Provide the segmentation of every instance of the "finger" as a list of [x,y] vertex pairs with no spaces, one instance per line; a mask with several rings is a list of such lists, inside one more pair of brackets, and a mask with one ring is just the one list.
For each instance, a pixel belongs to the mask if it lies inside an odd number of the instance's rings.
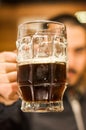
[[5,62],[3,61],[10,62],[16,62],[16,55],[17,57],[16,53],[12,52],[3,52],[1,53],[0,54],[0,62]]
[[2,83],[9,83],[10,82],[7,76],[7,74],[3,73],[5,74],[1,73],[3,74],[0,73],[0,85],[1,87]]
[[12,82],[14,83],[2,83],[0,86],[0,94],[4,99],[9,100],[17,100],[19,98],[18,94],[17,94],[19,90],[17,82]]
[[12,71],[16,71],[17,66],[16,63],[11,63],[5,62],[7,63],[2,62],[4,63],[0,63],[0,74],[7,73],[8,73]]
[[10,100],[18,100],[19,98],[19,97],[18,93],[17,93],[14,92],[10,94],[9,97]]
[[6,105],[10,105],[17,101],[18,100],[8,100],[4,99],[1,95],[0,97],[0,103],[2,103]]
[[9,82],[13,82],[17,81],[17,72],[15,71],[13,72],[7,73],[7,75]]
[[8,97],[10,100],[15,100],[19,99],[19,95],[18,94],[19,88],[17,83],[15,82],[16,83],[11,83],[11,92]]
[[13,72],[12,72],[5,74],[0,74],[0,83],[8,83],[15,82],[17,79],[17,72],[15,71]]
[[11,71],[16,71],[17,67],[16,63],[7,63],[5,69],[6,67],[6,73],[13,72]]

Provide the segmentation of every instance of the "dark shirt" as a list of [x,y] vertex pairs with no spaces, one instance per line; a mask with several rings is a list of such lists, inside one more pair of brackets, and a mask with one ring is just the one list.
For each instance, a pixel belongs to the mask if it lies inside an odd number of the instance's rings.
[[[21,101],[17,101],[17,102],[10,106],[5,106],[2,104],[0,104],[0,130],[78,130],[76,121],[70,104],[67,96],[65,94],[64,99],[64,110],[63,112],[43,113],[26,113],[21,111],[20,109]],[[85,127],[85,130],[86,130],[86,96],[82,96],[84,97],[80,97],[79,101],[81,106],[81,110],[82,110],[81,112],[83,119]]]
[[30,124],[29,117],[30,116],[26,116],[26,113],[24,113],[20,110],[21,102],[20,100],[18,101],[12,105],[8,106],[6,106],[2,104],[0,104],[0,130],[30,130],[30,125],[29,122]]

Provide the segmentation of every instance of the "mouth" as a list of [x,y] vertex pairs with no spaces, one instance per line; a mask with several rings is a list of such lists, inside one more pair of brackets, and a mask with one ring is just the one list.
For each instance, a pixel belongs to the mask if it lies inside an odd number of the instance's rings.
[[69,78],[74,76],[76,74],[72,72],[67,72],[67,77]]
[[71,72],[67,72],[67,80],[69,86],[70,84],[70,86],[74,84],[72,83],[74,83],[76,78],[75,73]]
[[69,69],[68,69],[67,73],[68,77],[72,77],[72,76],[76,75],[77,72],[75,72],[77,71],[71,68]]

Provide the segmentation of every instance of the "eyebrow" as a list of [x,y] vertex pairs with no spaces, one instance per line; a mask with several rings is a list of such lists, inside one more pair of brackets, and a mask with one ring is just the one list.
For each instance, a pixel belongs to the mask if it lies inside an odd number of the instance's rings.
[[74,50],[76,51],[78,51],[85,50],[86,48],[86,46],[82,47],[78,47]]

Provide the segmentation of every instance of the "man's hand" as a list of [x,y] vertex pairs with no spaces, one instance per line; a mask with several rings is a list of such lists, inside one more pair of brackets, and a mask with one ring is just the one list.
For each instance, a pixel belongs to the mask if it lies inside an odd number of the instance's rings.
[[18,93],[17,77],[16,64],[16,53],[12,52],[3,52],[1,53],[0,54],[0,102],[6,104],[4,105],[9,105],[13,103],[19,98]]

